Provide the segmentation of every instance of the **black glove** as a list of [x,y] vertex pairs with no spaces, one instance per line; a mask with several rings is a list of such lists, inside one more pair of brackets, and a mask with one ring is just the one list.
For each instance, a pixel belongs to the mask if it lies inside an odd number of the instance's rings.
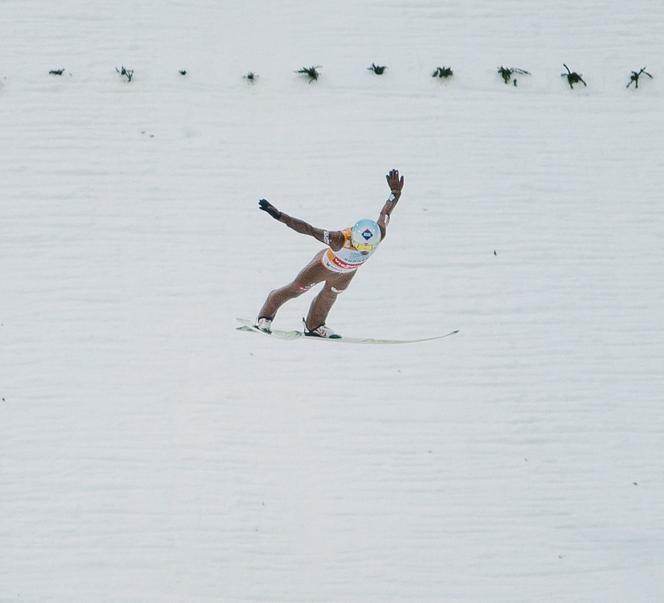
[[281,212],[278,210],[265,199],[261,199],[259,202],[260,209],[266,212],[276,219],[279,220],[281,216]]

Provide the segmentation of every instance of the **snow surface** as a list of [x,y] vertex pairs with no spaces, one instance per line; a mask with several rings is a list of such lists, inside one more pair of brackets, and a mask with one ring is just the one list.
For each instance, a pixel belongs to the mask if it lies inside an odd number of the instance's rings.
[[[3,0],[0,9],[0,176],[0,602],[408,601],[664,601],[664,296],[662,191],[664,187],[664,4],[660,1],[347,1],[302,2]],[[361,347],[278,341],[234,331],[236,315],[253,318],[269,290],[288,282],[320,246],[257,211],[258,197],[321,227],[338,228],[377,214],[387,194],[384,175],[393,166],[405,174],[406,186],[385,243],[333,309],[328,323],[342,334],[406,338],[461,328],[451,339],[414,346]],[[307,309],[311,294],[284,306],[275,326],[293,329]],[[516,88],[504,85],[495,71],[500,64],[528,69]],[[589,87],[570,90],[561,76],[563,61],[584,75]],[[656,78],[627,90],[628,74],[645,66]],[[321,79],[309,86],[294,70],[322,64]],[[437,65],[452,65],[456,76],[447,84],[429,77]],[[382,78],[365,69],[372,62],[389,65]],[[114,71],[123,65],[136,71],[130,84]],[[241,78],[250,69],[260,75],[255,85]],[[47,71],[65,67],[62,78]]]

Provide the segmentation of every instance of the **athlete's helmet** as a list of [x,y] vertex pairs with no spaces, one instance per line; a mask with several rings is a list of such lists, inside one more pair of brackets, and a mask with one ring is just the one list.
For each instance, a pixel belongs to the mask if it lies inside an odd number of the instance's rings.
[[373,251],[380,242],[381,238],[381,231],[379,225],[371,219],[361,219],[352,227],[351,236],[351,242],[354,248],[360,251]]

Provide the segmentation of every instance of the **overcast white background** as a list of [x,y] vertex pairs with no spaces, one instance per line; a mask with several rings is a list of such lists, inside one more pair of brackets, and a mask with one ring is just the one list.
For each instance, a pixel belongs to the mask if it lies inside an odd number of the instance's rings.
[[[0,602],[77,602],[660,601],[664,598],[664,299],[662,191],[664,187],[664,5],[660,2],[375,1],[117,2],[3,0],[0,34]],[[308,341],[281,341],[234,331],[236,315],[253,319],[269,290],[288,282],[321,246],[258,212],[259,197],[320,227],[343,229],[362,217],[376,217],[388,193],[383,175],[393,167],[404,173],[406,185],[385,242],[335,306],[327,323],[343,335],[411,338],[461,329],[453,338],[411,346],[347,346]],[[312,294],[283,307],[274,327],[297,328]],[[495,71],[500,64],[529,70],[516,87],[504,85]],[[561,75],[563,62],[582,74],[589,87],[570,90]],[[626,90],[629,72],[645,66],[656,78]],[[308,85],[294,70],[322,64],[320,81]],[[456,75],[447,83],[430,78],[436,66],[452,66]],[[114,72],[121,65],[135,70],[131,84]],[[381,78],[366,69],[372,61],[389,67]],[[260,75],[254,85],[241,78],[250,69]]]

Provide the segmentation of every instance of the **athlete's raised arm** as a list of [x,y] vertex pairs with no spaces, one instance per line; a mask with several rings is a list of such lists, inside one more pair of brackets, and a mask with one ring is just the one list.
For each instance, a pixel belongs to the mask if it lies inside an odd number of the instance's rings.
[[303,234],[311,236],[336,251],[342,248],[344,244],[344,234],[340,231],[328,231],[320,228],[316,228],[304,221],[286,214],[280,211],[265,199],[259,200],[259,208],[297,232]]
[[394,169],[386,175],[386,179],[391,192],[381,211],[377,222],[381,230],[381,238],[384,239],[386,235],[386,229],[390,219],[390,215],[399,200],[404,184],[404,177],[399,175],[399,171]]

